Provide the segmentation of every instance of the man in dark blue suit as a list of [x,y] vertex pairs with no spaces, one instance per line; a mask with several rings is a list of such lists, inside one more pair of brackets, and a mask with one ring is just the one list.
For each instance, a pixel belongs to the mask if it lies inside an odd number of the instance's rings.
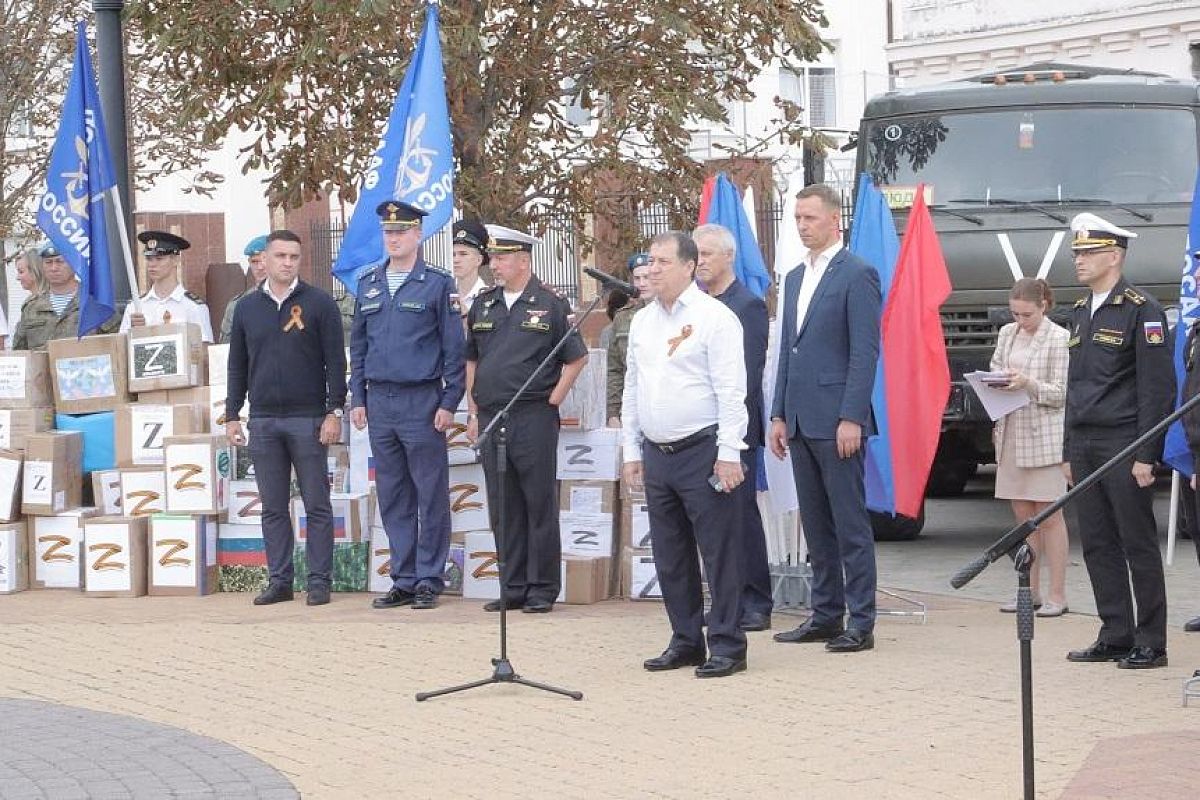
[[709,294],[719,300],[734,312],[742,326],[744,358],[746,369],[746,406],[749,419],[745,441],[747,448],[740,453],[746,480],[736,490],[740,505],[742,572],[743,579],[741,627],[743,631],[770,630],[773,598],[764,530],[757,502],[757,485],[758,459],[764,444],[764,415],[762,389],[762,378],[765,365],[769,322],[766,304],[735,277],[736,242],[731,232],[720,224],[701,225],[692,233],[699,253],[696,276]]
[[826,642],[827,651],[849,653],[874,647],[876,572],[873,534],[865,502],[864,475],[864,440],[875,431],[870,402],[880,343],[881,292],[877,270],[842,247],[840,225],[841,197],[826,185],[812,185],[797,193],[795,220],[807,252],[804,262],[786,277],[782,302],[780,346],[769,446],[778,459],[790,452],[796,483],[800,514],[813,572],[810,620],[795,629],[774,635],[777,642]]

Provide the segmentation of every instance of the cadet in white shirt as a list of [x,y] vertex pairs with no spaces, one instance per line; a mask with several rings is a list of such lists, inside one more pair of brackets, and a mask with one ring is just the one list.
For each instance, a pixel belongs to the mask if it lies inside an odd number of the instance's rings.
[[[650,246],[649,278],[656,297],[635,315],[630,328],[622,412],[625,481],[633,488],[645,487],[657,574],[674,636],[661,656],[645,661],[646,670],[659,671],[697,665],[696,677],[723,677],[746,669],[746,636],[740,628],[742,580],[740,539],[729,534],[739,526],[740,503],[733,490],[745,480],[740,456],[749,421],[745,403],[746,376],[741,325],[733,311],[695,286],[694,272],[698,256],[696,244],[686,233],[670,232],[655,237]],[[708,615],[707,658],[700,567],[696,549],[703,561],[713,604]]]
[[208,309],[203,300],[183,288],[179,281],[180,251],[190,248],[190,242],[180,236],[160,231],[144,231],[136,237],[145,247],[144,254],[147,276],[152,286],[140,299],[140,313],[136,312],[132,303],[126,307],[120,329],[124,333],[134,326],[192,322],[200,326],[204,343],[213,342],[212,325]]

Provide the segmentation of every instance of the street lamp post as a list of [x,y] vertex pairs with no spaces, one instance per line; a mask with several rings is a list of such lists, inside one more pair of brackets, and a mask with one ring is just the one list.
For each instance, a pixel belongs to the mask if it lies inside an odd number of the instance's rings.
[[[96,19],[99,91],[101,106],[109,138],[110,156],[125,221],[124,230],[132,231],[132,199],[130,191],[127,132],[127,120],[122,13],[126,0],[91,0]],[[125,269],[113,269],[114,289],[118,302],[128,301],[137,287],[130,287]],[[122,244],[114,235],[110,240],[112,264],[122,264]]]

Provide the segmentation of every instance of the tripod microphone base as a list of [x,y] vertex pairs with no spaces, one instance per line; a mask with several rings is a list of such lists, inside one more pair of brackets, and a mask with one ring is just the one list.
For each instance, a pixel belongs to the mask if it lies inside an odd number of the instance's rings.
[[494,684],[513,683],[548,692],[565,696],[577,701],[583,699],[583,693],[533,681],[523,678],[516,673],[510,661],[506,658],[493,658],[491,661],[494,667],[493,674],[488,678],[459,685],[428,692],[419,692],[414,696],[418,702],[444,695],[468,690],[483,686]]

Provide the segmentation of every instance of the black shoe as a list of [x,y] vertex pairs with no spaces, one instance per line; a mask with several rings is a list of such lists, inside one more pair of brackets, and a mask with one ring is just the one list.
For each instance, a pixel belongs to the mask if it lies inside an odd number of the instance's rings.
[[553,610],[554,602],[543,600],[527,600],[524,605],[523,610],[524,613],[548,613]]
[[830,652],[841,653],[857,652],[874,649],[874,640],[872,632],[851,628],[826,643],[825,649]]
[[272,583],[253,600],[253,604],[258,606],[274,604],[281,602],[292,601],[294,597],[293,589],[287,585],[279,583]]
[[419,586],[412,602],[412,608],[419,610],[426,610],[436,608],[438,603],[437,594],[428,586]]
[[799,643],[826,642],[838,637],[845,631],[841,624],[833,623],[826,625],[815,625],[811,619],[792,630],[781,632],[773,635],[773,641],[784,643]]
[[322,584],[314,584],[308,588],[306,603],[309,606],[316,606],[330,604],[330,588]]
[[1137,646],[1128,652],[1127,656],[1119,660],[1117,666],[1123,669],[1148,669],[1168,666],[1167,650],[1144,646]]
[[510,610],[521,608],[523,604],[523,601],[509,600],[502,600],[499,599],[490,601],[483,606],[483,610],[487,612],[498,612],[503,608]]
[[741,630],[745,632],[755,632],[769,630],[771,627],[771,617],[770,613],[750,612],[743,615],[740,625]]
[[1096,663],[1122,660],[1131,653],[1131,648],[1127,646],[1117,646],[1097,641],[1086,649],[1071,651],[1067,654],[1067,660],[1079,663]]
[[745,657],[738,659],[720,656],[712,656],[706,662],[695,669],[695,677],[700,678],[712,678],[729,676],[747,670],[747,662]]
[[677,669],[688,666],[698,666],[705,663],[706,657],[704,651],[688,651],[668,648],[660,656],[645,660],[643,666],[647,671],[664,671]]
[[393,588],[386,595],[373,599],[372,603],[372,607],[378,609],[383,609],[399,607],[413,604],[415,597],[413,593],[403,590]]
[[1183,630],[1187,632],[1200,632],[1200,616],[1193,618],[1184,624]]

